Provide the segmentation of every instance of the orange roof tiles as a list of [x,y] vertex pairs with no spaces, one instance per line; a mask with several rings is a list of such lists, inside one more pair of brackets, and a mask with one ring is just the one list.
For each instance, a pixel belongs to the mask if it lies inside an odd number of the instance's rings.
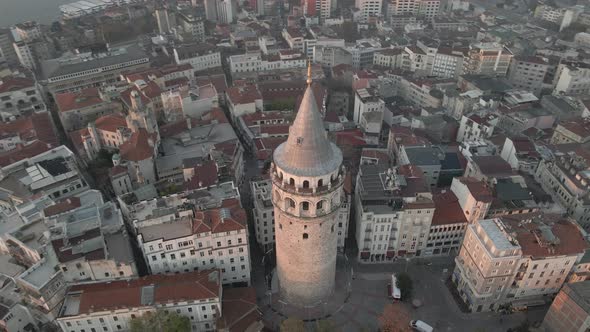
[[22,90],[21,89],[32,87],[34,86],[34,81],[28,78],[18,77],[4,77],[0,82],[0,93]]
[[21,140],[28,143],[37,140],[47,143],[54,147],[60,144],[56,135],[52,121],[48,112],[44,112],[42,113],[34,113],[29,116],[20,118],[14,121],[5,123],[0,123],[0,137],[9,136],[19,136]]
[[204,231],[210,231],[213,233],[220,233],[238,230],[246,229],[247,225],[247,218],[245,210],[240,205],[238,199],[230,199],[223,202],[221,208],[205,210],[203,211],[196,211],[193,226],[193,232],[198,233]]
[[[74,285],[69,289],[69,293],[79,293],[80,301],[78,314],[88,314],[93,312],[108,311],[124,308],[144,307],[141,300],[143,287],[154,286],[154,305],[193,300],[220,298],[220,291],[219,272],[214,270],[203,270],[203,271],[164,275],[151,275],[136,279]],[[211,273],[217,273],[216,278],[210,278]]]
[[228,96],[231,103],[234,104],[244,104],[253,103],[257,100],[261,100],[262,96],[256,86],[252,85],[241,86],[237,87],[235,86],[227,89],[226,92]]
[[[533,218],[532,222],[523,223],[522,221],[530,217],[527,215],[512,215],[500,217],[506,226],[508,226],[511,234],[515,234],[516,239],[522,250],[524,256],[530,256],[535,259],[553,256],[582,254],[589,246],[575,222],[556,215],[543,215]],[[554,241],[545,237],[544,233],[549,232],[555,237]],[[545,232],[541,231],[545,227]]]
[[95,120],[94,124],[97,129],[104,131],[112,132],[116,132],[120,128],[126,128],[127,124],[126,120],[122,115],[118,114],[110,114],[102,116]]
[[74,92],[69,92],[61,93],[56,95],[56,103],[60,112],[65,112],[82,109],[88,107],[100,104],[105,102],[101,97],[98,88],[88,88],[80,91]]
[[128,141],[127,141],[120,146],[120,153],[122,160],[135,161],[135,162],[148,159],[153,157],[154,151],[155,138],[155,134],[152,135],[147,132],[144,128],[140,128],[138,131],[133,133]]
[[444,225],[460,223],[467,223],[467,219],[466,219],[458,200],[455,194],[451,191],[447,191],[434,194],[433,199],[435,206],[435,210],[433,216],[431,225],[435,226],[438,225]]
[[213,185],[218,182],[218,170],[215,161],[211,160],[208,160],[194,167],[194,176],[190,180],[185,183],[186,190],[192,190],[201,188],[205,188]]
[[24,159],[29,158],[50,150],[52,148],[49,144],[37,140],[30,144],[25,146],[18,146],[17,148],[4,153],[0,154],[0,166],[6,166]]
[[44,216],[48,217],[66,212],[77,208],[81,206],[80,198],[76,197],[72,197],[67,199],[50,206],[44,209]]
[[485,183],[474,178],[468,177],[458,177],[457,180],[466,185],[472,196],[478,201],[487,203],[491,203],[493,199],[492,193],[488,187]]

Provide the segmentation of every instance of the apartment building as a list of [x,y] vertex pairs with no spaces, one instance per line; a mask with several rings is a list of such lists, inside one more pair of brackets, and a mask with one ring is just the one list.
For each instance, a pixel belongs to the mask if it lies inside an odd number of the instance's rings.
[[566,61],[561,61],[556,70],[553,83],[553,93],[558,94],[573,95],[578,96],[590,94],[590,64],[582,62]]
[[42,61],[41,66],[42,76],[39,82],[51,93],[57,93],[71,91],[113,83],[118,81],[121,74],[125,72],[142,70],[149,68],[149,56],[142,51],[139,47],[130,47],[126,48],[113,49],[100,53],[95,53],[87,52],[71,55],[65,55],[60,58]]
[[87,190],[88,186],[79,170],[76,157],[68,148],[62,145],[29,158],[26,158],[1,168],[4,176],[0,182],[1,187],[13,191],[13,195],[22,199],[27,199],[32,196],[37,194],[46,195],[50,198],[55,199],[64,199],[80,193]]
[[471,74],[476,74],[492,76],[506,76],[513,55],[511,51],[500,43],[485,43],[481,42],[470,45],[469,49],[467,52],[468,55],[464,67],[464,72]]
[[511,61],[507,76],[508,80],[514,87],[514,88],[521,89],[532,92],[536,95],[539,96],[542,89],[544,80],[550,65],[548,59],[537,56],[515,56]]
[[484,116],[481,116],[477,114],[468,115],[462,115],[459,128],[457,135],[457,142],[467,142],[490,138],[493,135],[495,127],[499,121],[499,117],[493,114],[488,114]]
[[383,1],[373,0],[355,0],[355,8],[359,9],[360,13],[359,14],[359,21],[362,23],[367,23],[370,18],[374,18],[382,16],[382,9]]
[[590,328],[590,305],[587,294],[590,290],[590,281],[584,281],[586,282],[568,283],[564,285],[553,301],[543,321],[541,328],[545,331],[551,332],[568,331],[584,331]]
[[221,67],[221,55],[214,45],[203,43],[196,43],[194,44],[185,44],[174,47],[172,55],[177,65],[190,64],[195,72]]
[[311,17],[316,16],[322,19],[326,19],[330,17],[332,6],[332,0],[303,0],[302,2],[303,12],[306,16]]
[[385,103],[379,96],[376,90],[368,88],[370,89],[359,89],[355,91],[354,116],[353,121],[358,124],[362,131],[370,135],[380,135],[384,114]]
[[191,323],[191,331],[216,331],[216,320],[222,316],[222,284],[219,270],[206,270],[166,275],[150,275],[142,278],[110,282],[75,285],[68,290],[56,321],[63,331],[102,331],[109,332],[130,330],[130,320],[139,317],[148,312],[159,310],[172,311],[189,318]]
[[120,109],[119,104],[113,101],[105,94],[95,87],[82,89],[74,92],[66,92],[55,94],[55,101],[58,108],[60,120],[65,131],[68,132],[81,129],[85,127],[90,123],[96,120],[101,116],[113,113]]
[[46,106],[43,101],[41,93],[35,81],[31,79],[23,77],[10,77],[5,77],[0,80],[0,118],[5,122],[13,120],[26,114],[32,112],[41,112],[46,110]]
[[444,48],[441,47],[437,49],[434,59],[432,70],[432,75],[437,77],[444,78],[457,78],[464,73],[464,60],[466,56],[465,51],[460,49]]
[[388,17],[395,16],[403,15],[412,16],[421,16],[430,19],[438,15],[440,10],[440,0],[392,0],[387,3],[387,7],[386,9]]
[[195,211],[194,217],[187,215],[169,220],[148,221],[135,223],[138,242],[151,274],[161,274],[175,272],[184,272],[215,268],[221,270],[221,283],[226,284],[250,284],[250,263],[248,240],[248,231],[246,221],[246,213],[239,205],[239,201],[232,199],[224,202],[221,208]]
[[429,188],[420,169],[412,164],[390,169],[387,165],[379,164],[360,165],[355,192],[356,228],[356,239],[359,249],[358,260],[362,263],[383,263],[393,261],[396,257],[415,256],[423,256],[426,249],[431,223],[435,208]]
[[274,207],[272,203],[272,183],[270,179],[263,179],[265,180],[251,181],[251,190],[254,203],[254,208],[253,212],[254,218],[256,238],[257,242],[263,249],[266,252],[272,248],[275,240],[274,221]]
[[589,195],[590,189],[589,184],[590,180],[588,171],[590,166],[587,154],[580,146],[568,147],[563,145],[559,145],[552,151],[550,156],[540,161],[535,173],[535,179],[552,198],[564,208],[569,216],[573,218],[585,229],[590,229],[590,199]]
[[193,38],[197,40],[204,40],[205,36],[205,32],[204,23],[201,17],[197,17],[189,12],[181,11],[177,15],[177,20],[179,24],[183,29],[185,33],[190,35]]
[[124,224],[120,210],[111,202],[104,204],[101,199],[92,204],[73,209],[64,213],[59,212],[70,208],[69,204],[79,203],[81,199],[71,198],[53,206],[51,210],[46,209],[47,224],[51,225],[51,247],[55,255],[58,267],[63,273],[64,279],[68,282],[95,281],[112,280],[137,276],[137,270],[129,239],[123,228]]
[[556,216],[540,216],[536,213],[516,216],[506,216],[498,219],[487,219],[468,226],[461,250],[455,260],[456,264],[452,277],[459,293],[471,311],[478,312],[495,310],[507,305],[518,308],[538,304],[544,304],[548,296],[556,294],[561,288],[567,276],[578,259],[582,257],[588,245],[573,221]]
[[586,119],[579,118],[569,121],[562,121],[558,123],[551,138],[551,143],[554,144],[586,143],[590,141],[590,121]]

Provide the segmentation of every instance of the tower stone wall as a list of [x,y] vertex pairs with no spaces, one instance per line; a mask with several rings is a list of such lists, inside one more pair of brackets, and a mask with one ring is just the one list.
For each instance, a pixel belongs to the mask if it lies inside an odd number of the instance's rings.
[[339,148],[328,140],[316,99],[313,94],[310,65],[308,69],[308,85],[293,123],[290,127],[288,139],[274,151],[271,172],[273,184],[273,201],[275,216],[275,229],[277,269],[281,298],[291,304],[306,306],[319,305],[331,295],[334,289],[337,252],[337,238],[336,221],[339,209],[344,199],[343,184],[344,174],[342,166],[343,157]]
[[[281,296],[290,303],[302,305],[317,305],[330,296],[334,289],[337,251],[337,216],[344,194],[342,186],[344,177],[336,170],[333,180],[329,180],[329,184],[320,188],[299,188],[289,185],[289,179],[294,178],[285,173],[280,179],[280,170],[275,167],[273,174],[273,200],[275,215],[275,226],[277,269]],[[303,206],[307,203],[307,209]]]

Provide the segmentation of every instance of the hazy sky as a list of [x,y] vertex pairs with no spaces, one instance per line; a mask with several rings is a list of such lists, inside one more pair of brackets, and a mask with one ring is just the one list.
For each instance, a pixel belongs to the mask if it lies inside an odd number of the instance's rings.
[[5,27],[17,23],[30,20],[35,20],[42,23],[49,23],[59,18],[59,5],[73,2],[76,0],[0,0],[0,27]]

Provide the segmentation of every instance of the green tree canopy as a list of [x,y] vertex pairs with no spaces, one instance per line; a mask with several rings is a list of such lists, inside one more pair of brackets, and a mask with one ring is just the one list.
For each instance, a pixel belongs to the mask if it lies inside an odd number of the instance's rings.
[[130,331],[133,332],[187,332],[191,331],[190,321],[188,317],[182,316],[174,312],[168,313],[161,311],[157,311],[155,312],[148,312],[141,316],[133,319],[130,322]]
[[397,275],[397,281],[396,283],[401,292],[401,296],[402,300],[406,301],[410,299],[411,299],[413,287],[413,283],[410,277],[407,273],[401,273]]

